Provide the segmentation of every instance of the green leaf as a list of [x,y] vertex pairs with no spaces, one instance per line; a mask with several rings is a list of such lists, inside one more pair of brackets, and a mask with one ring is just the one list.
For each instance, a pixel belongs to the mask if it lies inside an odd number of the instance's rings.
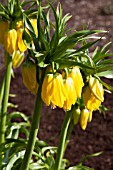
[[103,85],[104,86],[110,91],[113,91],[113,87],[99,79],[99,80]]
[[86,64],[83,64],[83,63],[71,60],[62,59],[60,60],[56,60],[57,63],[59,63],[60,67],[63,68],[67,67],[78,66],[82,68],[83,69],[87,68],[88,69],[94,70],[94,68]]
[[110,78],[108,79],[113,79],[113,70],[106,70],[108,71],[101,72],[96,74],[97,76],[101,77]]
[[23,158],[25,151],[22,151],[12,157],[8,163],[6,167],[6,170],[11,170],[14,165],[14,164],[18,159]]

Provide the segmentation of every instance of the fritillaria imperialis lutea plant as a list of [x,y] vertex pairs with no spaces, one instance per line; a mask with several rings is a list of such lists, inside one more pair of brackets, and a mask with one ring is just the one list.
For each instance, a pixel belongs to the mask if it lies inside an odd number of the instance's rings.
[[[4,13],[3,18],[5,17],[4,28],[8,28],[10,30],[3,29],[4,34],[0,38],[6,51],[5,58],[6,72],[2,89],[9,89],[10,86],[11,69],[19,67],[22,63],[22,74],[23,82],[30,92],[36,95],[36,99],[32,121],[30,132],[29,135],[27,129],[24,132],[27,140],[22,139],[20,140],[5,137],[6,117],[7,108],[4,109],[4,99],[8,104],[8,98],[9,90],[5,93],[6,90],[1,90],[3,93],[1,109],[1,120],[0,124],[1,130],[1,146],[3,146],[1,150],[3,161],[6,155],[3,151],[8,141],[7,153],[10,153],[8,159],[5,163],[6,167],[10,166],[11,168],[15,167],[21,170],[36,169],[52,170],[71,169],[90,169],[82,165],[82,161],[76,166],[67,168],[67,163],[64,159],[64,155],[69,139],[72,130],[76,124],[80,122],[80,126],[84,131],[87,127],[88,122],[91,122],[93,111],[100,110],[101,104],[104,100],[105,87],[109,91],[113,91],[113,87],[112,87],[101,80],[101,77],[113,78],[113,59],[111,58],[112,54],[109,53],[110,43],[106,43],[104,47],[95,49],[91,57],[90,47],[103,39],[101,38],[105,35],[106,31],[100,30],[92,30],[70,31],[66,29],[66,23],[72,17],[68,14],[63,16],[62,8],[59,3],[56,9],[49,3],[45,6],[41,5],[44,3],[40,0],[32,2],[31,8],[35,6],[32,10],[22,10],[23,6],[31,2],[21,4],[17,1],[8,1],[9,4],[7,8],[1,5],[1,9]],[[39,128],[42,106],[43,102],[48,106],[49,106],[53,109],[57,107],[61,108],[65,111],[65,116],[61,131],[58,148],[50,147],[44,142],[42,141],[43,145],[37,138],[37,135]],[[12,113],[10,119],[15,115],[23,118],[27,123],[27,128],[29,125],[29,121],[22,113],[16,112],[16,114]],[[17,148],[15,152],[17,156],[11,154],[17,146]],[[20,12],[16,14],[14,9],[18,8]],[[24,129],[25,124],[22,124],[19,129]],[[45,151],[49,151],[49,154],[45,156]],[[26,57],[24,57],[24,53],[26,50]],[[12,150],[8,150],[11,146]],[[7,97],[7,102],[4,96]],[[3,120],[5,115],[5,121]]]

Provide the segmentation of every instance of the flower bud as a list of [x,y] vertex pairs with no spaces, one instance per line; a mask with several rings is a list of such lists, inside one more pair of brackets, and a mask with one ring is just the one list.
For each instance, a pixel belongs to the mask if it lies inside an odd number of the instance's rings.
[[6,31],[9,27],[9,23],[8,22],[0,21],[0,43],[4,44],[2,43],[4,43],[4,35]]
[[18,47],[21,52],[25,52],[27,49],[26,45],[24,43],[22,38],[23,30],[22,28],[21,28],[17,30],[17,41]]
[[24,59],[24,54],[22,52],[21,54],[19,50],[18,50],[14,52],[12,56],[12,62],[13,68],[18,68],[22,63]]
[[73,115],[73,121],[75,125],[78,123],[80,116],[81,110],[78,108],[74,110]]
[[4,45],[6,50],[9,54],[13,54],[13,52],[17,50],[17,33],[15,29],[10,29],[12,30],[7,30],[9,31],[5,32],[4,37]]
[[36,77],[36,65],[31,61],[26,61],[22,66],[22,76],[24,85],[28,88],[29,91],[31,91],[31,93],[36,94],[38,90],[38,85]]
[[83,109],[80,116],[80,124],[82,129],[85,130],[86,129],[89,117],[89,110],[87,109]]

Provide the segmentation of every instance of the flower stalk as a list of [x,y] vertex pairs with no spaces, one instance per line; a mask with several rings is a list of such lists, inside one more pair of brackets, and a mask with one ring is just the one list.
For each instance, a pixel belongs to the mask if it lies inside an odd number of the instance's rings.
[[66,148],[66,143],[67,139],[68,129],[70,124],[71,118],[71,111],[67,111],[66,113],[62,127],[59,141],[57,153],[55,163],[54,170],[60,170],[61,165],[64,154],[64,152]]
[[3,83],[4,85],[4,92],[2,101],[1,114],[0,130],[0,144],[4,143],[5,141],[5,133],[6,119],[7,108],[8,104],[9,94],[10,87],[11,77],[12,61],[12,57],[8,56],[8,61],[6,70],[5,75],[5,83]]
[[30,134],[26,150],[23,161],[21,165],[21,166],[20,170],[28,170],[30,160],[31,160],[33,150],[35,145],[36,137],[38,132],[40,120],[42,107],[42,103],[41,94],[42,84],[45,73],[44,71],[44,74],[43,74],[39,84],[38,93],[37,93],[35,105],[34,110],[32,122],[31,127]]

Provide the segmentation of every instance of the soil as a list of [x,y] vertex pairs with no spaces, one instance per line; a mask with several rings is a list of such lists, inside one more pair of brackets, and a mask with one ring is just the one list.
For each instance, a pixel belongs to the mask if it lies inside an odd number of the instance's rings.
[[[73,130],[71,135],[70,140],[65,156],[67,158],[70,160],[71,165],[75,165],[79,162],[82,157],[88,154],[92,154],[98,152],[103,151],[103,154],[97,157],[91,158],[87,160],[84,164],[97,170],[113,170],[113,111],[107,112],[105,119],[102,113],[101,115],[97,110],[93,115],[93,119],[91,123],[89,123],[86,130],[84,131],[81,129],[79,124],[76,125]],[[94,0],[96,1],[90,0],[60,0],[65,13],[69,13],[73,16],[68,23],[68,27],[75,28],[73,29],[78,29],[82,28],[83,22],[90,29],[102,29],[109,31],[106,36],[106,40],[103,40],[100,44],[101,47],[104,42],[112,41],[113,37],[113,2],[109,0]],[[60,109],[51,110],[51,108],[47,107],[43,103],[43,107],[39,132],[38,136],[41,140],[45,140],[49,145],[55,146],[58,144],[59,136],[64,117],[64,111]],[[23,84],[21,74],[21,68],[18,69],[14,70],[15,74],[15,78],[12,78],[11,85],[11,93],[17,94],[17,97],[8,99],[12,102],[19,105],[18,110],[23,112],[30,117],[32,114],[35,102],[35,96],[28,91]],[[109,94],[105,93],[105,100],[104,104],[109,108],[113,107],[113,94]],[[108,80],[109,84],[113,85],[113,80]],[[3,74],[4,68],[1,69]]]

